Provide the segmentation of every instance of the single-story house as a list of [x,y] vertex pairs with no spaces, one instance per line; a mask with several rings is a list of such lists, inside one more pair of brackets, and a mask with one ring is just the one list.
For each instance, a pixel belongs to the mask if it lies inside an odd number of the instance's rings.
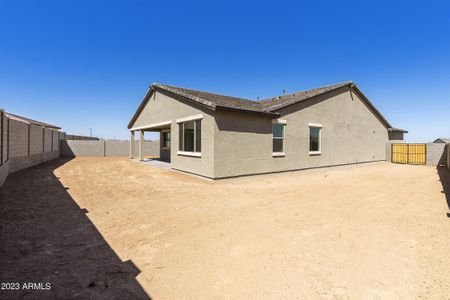
[[151,86],[128,125],[131,135],[129,152],[133,154],[134,132],[139,132],[139,159],[143,160],[142,144],[145,131],[155,131],[160,132],[161,159],[170,162],[172,169],[183,171],[214,179],[256,174],[297,170],[311,168],[342,165],[386,160],[386,142],[391,141],[402,141],[404,135],[408,131],[394,128],[388,122],[353,82],[345,82],[257,101],[155,83]]
[[447,144],[450,143],[450,138],[440,138],[436,139],[433,143],[443,143]]

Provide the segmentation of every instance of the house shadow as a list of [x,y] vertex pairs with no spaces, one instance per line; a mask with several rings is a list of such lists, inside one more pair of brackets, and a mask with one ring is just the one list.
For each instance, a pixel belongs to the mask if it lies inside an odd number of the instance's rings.
[[0,283],[18,283],[18,289],[0,290],[0,299],[151,299],[135,278],[141,272],[131,260],[122,261],[110,246],[86,215],[87,210],[78,206],[67,190],[54,174],[54,170],[71,160],[67,158],[42,164],[10,175],[0,190]]
[[444,193],[446,198],[447,205],[449,209],[449,212],[447,212],[447,215],[450,219],[450,169],[446,167],[437,167],[437,171],[439,176],[439,179],[442,185],[443,190],[442,193]]

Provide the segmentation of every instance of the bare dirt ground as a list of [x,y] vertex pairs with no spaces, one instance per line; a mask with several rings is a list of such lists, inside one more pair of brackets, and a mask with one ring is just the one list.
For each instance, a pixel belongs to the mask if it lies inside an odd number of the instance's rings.
[[448,299],[450,294],[450,265],[449,170],[430,167],[381,163],[231,179],[214,182],[176,172],[160,169],[124,158],[79,158],[68,161],[53,162],[11,175],[0,192],[0,212],[2,231],[0,282],[51,282],[51,290],[0,291],[0,298],[118,299],[270,299],[413,299],[417,298]]

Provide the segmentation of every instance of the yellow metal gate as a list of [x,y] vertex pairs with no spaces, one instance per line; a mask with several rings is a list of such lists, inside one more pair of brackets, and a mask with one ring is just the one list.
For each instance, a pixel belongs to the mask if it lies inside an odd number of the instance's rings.
[[391,152],[392,154],[392,163],[415,164],[426,164],[426,144],[392,144]]

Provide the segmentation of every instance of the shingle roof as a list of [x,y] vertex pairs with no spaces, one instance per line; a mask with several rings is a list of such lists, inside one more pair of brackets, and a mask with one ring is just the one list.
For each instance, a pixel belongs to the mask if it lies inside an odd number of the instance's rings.
[[440,140],[445,143],[450,143],[450,138],[439,138],[435,140],[434,143],[435,143],[439,140]]
[[351,85],[353,84],[352,80],[347,82],[344,82],[317,88],[309,90],[301,91],[294,93],[262,100],[259,102],[263,109],[267,110],[272,111],[285,107],[289,105],[309,99],[342,87]]
[[154,84],[153,86],[176,94],[184,97],[201,104],[215,109],[219,107],[252,111],[257,112],[264,112],[261,108],[260,103],[256,101],[240,98],[218,94],[195,90],[189,89],[160,84]]
[[339,88],[353,84],[353,82],[350,81],[336,84],[299,92],[287,95],[280,96],[258,101],[234,97],[190,89],[177,87],[155,83],[153,86],[176,94],[212,108],[215,109],[219,107],[251,111],[263,113],[267,113],[274,112],[278,109],[325,93]]
[[394,131],[404,131],[392,127],[388,122],[366,97],[356,86],[352,80],[335,84],[298,92],[290,94],[257,101],[196,90],[155,83],[150,88],[147,94],[127,127],[131,128],[133,124],[146,104],[151,94],[156,90],[163,91],[179,96],[188,101],[194,102],[198,104],[213,110],[226,110],[241,111],[262,114],[270,116],[274,118],[280,115],[278,110],[287,106],[316,97],[347,86],[351,88],[360,95],[367,105],[386,127]]
[[61,129],[61,127],[38,121],[21,116],[5,112],[5,114],[8,118],[23,122],[29,124],[31,124],[48,128],[59,129]]

